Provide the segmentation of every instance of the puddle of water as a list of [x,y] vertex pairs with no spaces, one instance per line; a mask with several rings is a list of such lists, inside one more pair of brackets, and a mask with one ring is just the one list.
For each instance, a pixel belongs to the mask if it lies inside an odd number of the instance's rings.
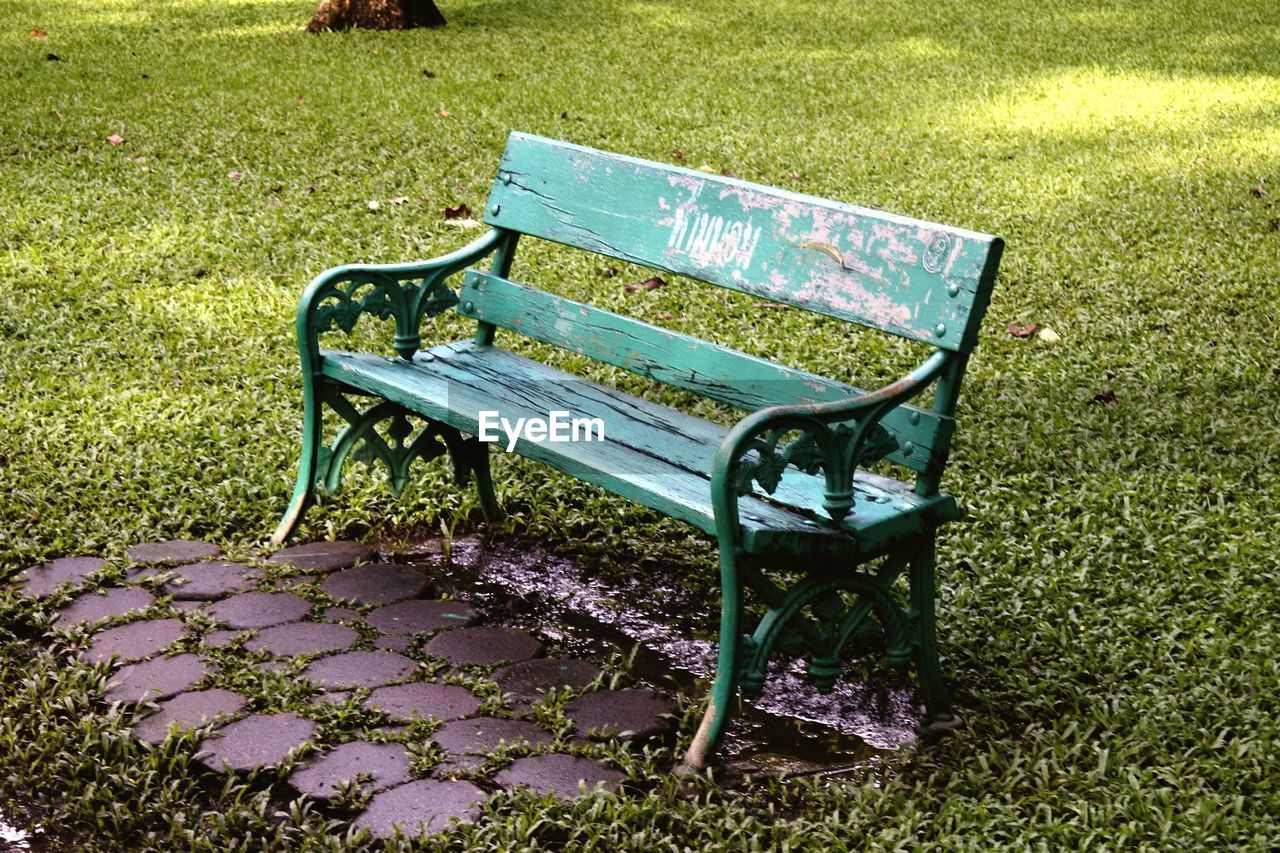
[[33,851],[41,851],[49,849],[38,836],[10,824],[8,816],[0,812],[0,853],[13,853]]
[[[569,560],[505,542],[486,551],[476,539],[455,540],[447,569],[437,540],[396,548],[396,559],[426,567],[450,593],[512,625],[537,632],[558,646],[558,654],[602,661],[617,649],[634,654],[630,675],[657,687],[699,696],[707,687],[715,666],[715,642],[688,637],[718,625],[719,607],[693,597],[676,579],[649,568],[645,577],[618,586],[584,576]],[[831,694],[821,695],[805,678],[804,661],[774,661],[763,695],[746,703],[732,719],[719,753],[725,763],[781,775],[830,775],[867,766],[917,737],[915,711],[909,691],[900,687],[878,690],[862,683],[840,679]]]

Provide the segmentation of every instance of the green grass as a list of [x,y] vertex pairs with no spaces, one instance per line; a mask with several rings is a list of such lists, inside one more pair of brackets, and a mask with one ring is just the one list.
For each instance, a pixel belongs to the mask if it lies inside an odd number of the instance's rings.
[[[1274,849],[1280,841],[1276,498],[1280,491],[1280,335],[1275,316],[1280,293],[1280,30],[1269,2],[977,3],[562,2],[441,0],[451,25],[438,32],[305,36],[309,0],[126,2],[122,0],[9,0],[0,6],[0,382],[7,428],[0,435],[0,577],[42,558],[90,551],[118,557],[129,543],[156,536],[208,536],[240,550],[264,538],[287,502],[300,425],[291,314],[304,281],[336,262],[430,257],[474,236],[444,222],[441,209],[463,201],[480,210],[507,132],[515,128],[649,158],[731,170],[744,178],[998,234],[1009,242],[1002,273],[962,400],[960,433],[945,483],[971,511],[942,537],[942,646],[969,727],[943,744],[924,744],[862,780],[704,793],[692,800],[651,776],[643,796],[565,805],[511,797],[448,843],[497,849],[558,845],[644,850],[911,847]],[[35,799],[53,826],[98,849],[339,846],[343,831],[299,803],[278,816],[265,780],[207,790],[187,776],[182,744],[150,753],[121,735],[121,718],[92,710],[93,671],[69,666],[39,638],[29,606],[0,597],[0,798]],[[602,264],[541,247],[517,261],[520,275],[609,306],[736,346],[847,378],[891,375],[907,355],[796,312],[756,311],[749,301],[686,282],[628,297]],[[503,459],[495,470],[515,528],[588,557],[592,572],[631,571],[640,552],[712,584],[713,545],[683,528],[532,465]],[[305,534],[388,535],[468,521],[475,506],[435,467],[397,504],[367,475],[311,515]],[[1060,343],[1013,339],[1006,323],[1051,325]],[[451,319],[427,331],[442,338],[465,331]],[[1112,387],[1114,404],[1091,402]]]

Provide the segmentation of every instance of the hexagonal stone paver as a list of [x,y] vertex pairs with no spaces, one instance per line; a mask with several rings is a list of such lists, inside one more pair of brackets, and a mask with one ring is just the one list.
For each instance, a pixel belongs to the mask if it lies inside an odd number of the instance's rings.
[[374,648],[399,652],[406,652],[413,643],[415,638],[410,635],[402,635],[394,634],[392,635],[381,635],[376,638],[374,642]]
[[342,570],[326,578],[323,585],[325,592],[337,599],[363,604],[383,604],[417,597],[425,592],[430,583],[427,576],[420,570],[410,566],[391,564],[367,564],[356,568]]
[[181,620],[173,618],[134,622],[98,633],[88,648],[80,654],[81,658],[91,663],[95,663],[114,657],[123,662],[137,661],[155,654],[190,632]]
[[217,667],[195,654],[185,653],[172,657],[154,659],[121,667],[107,682],[103,698],[107,703],[119,701],[128,702],[151,701],[167,698],[188,689],[212,672],[216,672]]
[[667,731],[672,723],[660,716],[676,713],[676,703],[652,691],[641,689],[603,690],[580,697],[567,707],[566,714],[574,722],[576,731],[581,735],[598,731],[602,737],[614,736],[623,739],[647,737]]
[[161,590],[179,599],[190,600],[214,600],[224,595],[249,589],[256,585],[258,571],[249,566],[229,561],[210,561],[179,566],[173,568],[161,567],[150,567],[131,573],[130,580],[135,581],[164,574],[171,576],[171,580],[164,583]]
[[86,593],[77,598],[64,609],[54,623],[54,627],[65,630],[73,625],[84,623],[94,624],[115,616],[120,616],[147,608],[155,602],[155,597],[145,590],[134,588],[111,588],[104,593],[94,592]]
[[416,682],[379,688],[372,691],[366,702],[368,707],[386,712],[394,721],[409,721],[416,719],[427,719],[454,720],[476,713],[481,703],[479,697],[462,687],[446,684]]
[[386,651],[355,651],[319,659],[309,664],[302,673],[303,677],[321,686],[330,688],[377,687],[410,677],[417,667],[416,662],[400,654]]
[[172,727],[183,729],[194,729],[239,713],[248,702],[245,698],[231,691],[222,688],[181,693],[168,700],[159,703],[160,710],[137,723],[133,729],[135,736],[152,744],[158,744],[166,738]]
[[465,627],[476,619],[475,612],[460,602],[456,601],[416,599],[383,606],[369,613],[366,620],[370,626],[389,634],[407,634],[436,631],[444,628]]
[[227,598],[208,607],[206,612],[219,622],[236,629],[263,628],[299,619],[311,609],[311,603],[293,593],[245,592]]
[[229,724],[218,733],[202,741],[196,759],[214,771],[248,771],[259,767],[275,765],[283,761],[292,750],[308,742],[313,737],[317,727],[315,723],[292,712],[269,714],[257,714]]
[[494,751],[501,742],[534,746],[550,744],[555,740],[550,732],[531,722],[490,717],[478,717],[457,720],[447,723],[430,737],[448,754],[445,769],[460,769],[477,767],[482,763],[485,755]]
[[372,554],[372,549],[360,543],[348,541],[329,542],[321,541],[287,547],[273,554],[267,561],[272,564],[288,565],[301,571],[312,572],[326,572],[349,567],[357,562],[369,559]]
[[531,636],[523,632],[495,626],[483,626],[443,632],[434,637],[423,650],[427,653],[441,657],[455,665],[475,664],[486,665],[505,661],[514,662],[534,658],[541,652],[542,644]]
[[352,608],[335,606],[327,608],[324,612],[322,618],[331,622],[354,621],[360,619],[360,613]]
[[264,652],[281,657],[291,657],[299,655],[311,655],[341,650],[351,647],[359,638],[359,632],[346,626],[328,623],[295,622],[270,627],[261,631],[252,639],[247,642],[245,647],[252,652]]
[[359,783],[364,791],[374,792],[411,781],[411,760],[403,745],[392,743],[374,743],[366,741],[353,741],[338,746],[291,774],[288,781],[298,792],[323,800],[333,798],[343,783],[353,780],[360,774],[367,774],[370,778]]
[[559,753],[519,758],[494,776],[495,783],[507,788],[519,786],[532,788],[541,793],[551,793],[560,798],[571,799],[579,796],[580,785],[584,785],[588,793],[600,785],[601,790],[612,793],[617,791],[625,774],[591,760]]
[[156,565],[170,565],[194,562],[215,557],[220,553],[218,547],[209,543],[190,540],[169,540],[137,544],[127,549],[126,554],[132,562]]
[[454,818],[465,823],[473,821],[485,796],[483,791],[469,782],[460,781],[417,780],[376,794],[367,807],[352,823],[356,829],[367,828],[376,838],[390,838],[398,826],[406,835],[432,834],[446,829]]
[[533,702],[550,690],[566,688],[580,690],[590,685],[601,674],[601,670],[589,662],[570,659],[545,658],[519,662],[494,671],[491,677],[503,692],[513,694],[518,701]]
[[218,648],[236,644],[241,638],[248,635],[243,631],[231,629],[218,629],[209,632],[203,637],[202,642],[207,646],[214,648]]
[[105,566],[106,561],[98,557],[66,557],[57,559],[24,569],[16,578],[21,592],[26,595],[41,598],[47,597],[65,584],[82,581],[90,575]]

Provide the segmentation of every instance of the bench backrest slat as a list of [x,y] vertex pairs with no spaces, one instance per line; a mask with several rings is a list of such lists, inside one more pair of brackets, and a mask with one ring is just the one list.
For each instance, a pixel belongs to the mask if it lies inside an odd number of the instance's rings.
[[[596,308],[473,269],[466,274],[458,304],[459,313],[467,316],[703,396],[742,410],[755,411],[769,406],[836,401],[862,392],[852,386],[781,365],[705,341]],[[953,419],[905,404],[888,413],[881,422],[897,439],[901,448],[888,459],[915,471],[939,473],[946,461]]]
[[525,134],[512,133],[483,216],[489,224],[738,290],[761,298],[789,304],[951,350],[971,350],[988,300],[1002,246],[1000,238],[797,194],[693,170],[659,164]]

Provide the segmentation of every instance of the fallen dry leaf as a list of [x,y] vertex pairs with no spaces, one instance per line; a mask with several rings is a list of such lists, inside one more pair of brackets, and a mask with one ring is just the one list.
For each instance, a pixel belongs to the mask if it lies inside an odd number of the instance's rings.
[[44,38],[47,36],[47,32],[41,29],[33,28],[28,31],[28,36],[32,38]]
[[436,74],[433,70],[425,68],[422,71],[424,77],[429,78],[435,78]]
[[447,220],[467,218],[471,216],[472,212],[471,208],[464,202],[452,207],[445,206],[444,211],[444,218]]
[[683,161],[685,157],[684,149],[677,148],[672,152],[672,156],[679,161]]
[[447,225],[464,229],[471,229],[481,227],[482,223],[476,220],[469,218],[449,220],[444,223]]
[[306,100],[306,98],[304,94],[300,94],[296,96],[295,100],[302,102]]
[[607,278],[611,278],[615,277],[618,273],[617,269],[612,267],[608,267],[603,270],[602,275]]
[[447,118],[452,115],[450,111],[446,109],[442,109],[438,111],[438,115],[443,118]]
[[1046,326],[1039,329],[1036,334],[1036,339],[1049,344],[1055,344],[1061,341],[1061,336],[1051,328]]
[[370,211],[376,211],[380,209],[381,205],[377,200],[370,200],[367,202],[367,206]]
[[802,176],[800,172],[796,171],[791,171],[788,175],[789,178],[794,181],[798,181],[802,180]]
[[408,202],[408,197],[401,196],[395,198],[389,199],[387,203],[393,205],[402,205]]
[[1250,189],[1249,192],[1252,196],[1257,197],[1261,197],[1265,195],[1266,191],[1264,187],[1260,184],[1258,184]]
[[658,311],[655,315],[658,319],[669,320],[675,319],[675,314],[671,312],[667,311]]
[[724,177],[736,178],[737,176],[735,172],[729,169],[724,169],[721,173]]
[[653,291],[665,286],[667,283],[664,279],[654,276],[638,284],[624,285],[624,291],[628,293],[632,293],[640,291]]
[[227,177],[231,180],[238,181],[244,178],[244,174],[242,171],[234,170],[227,173]]
[[283,191],[283,185],[279,184],[275,184],[268,188],[267,193],[277,194]]
[[1026,325],[1009,324],[1006,329],[1011,335],[1017,338],[1029,338],[1038,330],[1038,324],[1034,323]]
[[106,141],[113,146],[121,145],[125,141],[123,137],[117,134],[113,134],[106,137]]
[[1093,395],[1092,402],[1106,405],[1111,404],[1116,402],[1116,395],[1113,389],[1109,387]]
[[785,304],[768,301],[757,301],[753,303],[754,307],[766,309],[782,309],[787,307]]

